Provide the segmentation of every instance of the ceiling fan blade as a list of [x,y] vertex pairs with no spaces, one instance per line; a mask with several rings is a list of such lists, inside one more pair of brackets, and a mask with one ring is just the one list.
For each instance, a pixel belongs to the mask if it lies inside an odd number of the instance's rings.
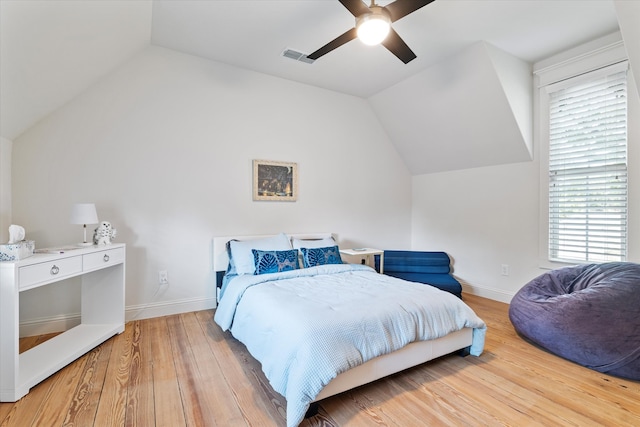
[[333,50],[354,39],[357,37],[357,32],[355,27],[354,27],[319,49],[312,53],[306,56],[310,59],[315,60]]
[[356,18],[364,14],[372,11],[364,4],[362,0],[339,0],[339,2],[353,14]]
[[391,22],[394,22],[415,11],[421,8],[434,1],[435,0],[397,0],[383,8],[389,12],[390,16]]
[[397,57],[405,64],[416,58],[415,54],[396,32],[391,27],[389,34],[385,40],[381,44]]

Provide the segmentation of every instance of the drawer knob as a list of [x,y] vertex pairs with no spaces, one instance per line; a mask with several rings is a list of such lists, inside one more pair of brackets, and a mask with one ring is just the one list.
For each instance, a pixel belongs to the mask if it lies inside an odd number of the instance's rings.
[[56,275],[58,274],[60,270],[58,266],[54,265],[53,265],[50,271],[51,276],[52,275]]
[[107,254],[105,254],[103,258],[104,262],[108,262],[110,259],[109,255]]

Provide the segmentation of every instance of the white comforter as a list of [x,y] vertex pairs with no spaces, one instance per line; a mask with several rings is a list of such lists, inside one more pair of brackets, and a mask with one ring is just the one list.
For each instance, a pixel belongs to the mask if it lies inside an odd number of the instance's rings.
[[215,320],[223,330],[231,329],[232,335],[245,344],[249,352],[262,364],[262,368],[272,387],[287,399],[287,426],[294,427],[301,422],[310,404],[321,390],[338,374],[378,356],[395,351],[414,341],[435,339],[466,327],[474,328],[471,355],[479,356],[483,350],[486,327],[483,321],[465,304],[455,296],[434,287],[410,282],[378,274],[368,266],[344,264],[322,266],[280,273],[252,276],[239,276],[230,282],[216,310]]

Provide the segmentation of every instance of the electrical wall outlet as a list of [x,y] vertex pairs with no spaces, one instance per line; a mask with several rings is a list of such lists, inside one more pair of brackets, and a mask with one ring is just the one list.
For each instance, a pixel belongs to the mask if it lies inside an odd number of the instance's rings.
[[501,267],[501,274],[504,276],[508,276],[509,274],[509,265],[507,264],[502,264]]
[[166,270],[161,270],[158,275],[159,281],[159,285],[168,285],[168,274]]

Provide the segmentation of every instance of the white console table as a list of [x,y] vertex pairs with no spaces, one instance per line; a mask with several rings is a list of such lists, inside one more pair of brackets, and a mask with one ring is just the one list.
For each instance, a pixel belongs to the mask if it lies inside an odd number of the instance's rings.
[[[0,402],[15,402],[28,393],[29,389],[109,338],[124,331],[125,259],[125,244],[113,244],[105,246],[94,246],[53,254],[39,253],[17,262],[0,262]],[[19,355],[19,297],[21,292],[65,280],[77,276],[81,277],[81,320],[80,324]]]

